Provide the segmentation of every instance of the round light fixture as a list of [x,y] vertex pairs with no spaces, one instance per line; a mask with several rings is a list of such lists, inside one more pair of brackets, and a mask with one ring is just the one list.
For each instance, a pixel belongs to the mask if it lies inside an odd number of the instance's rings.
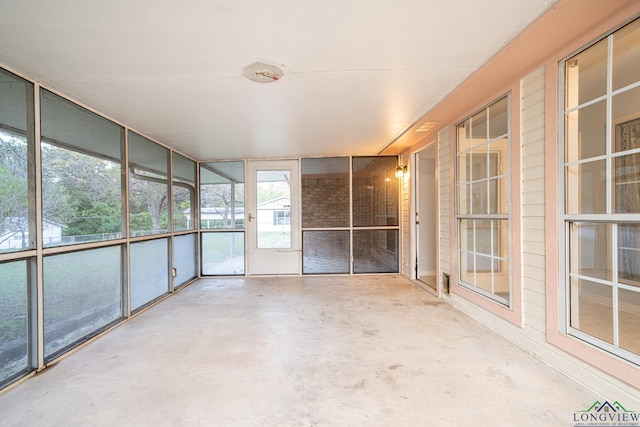
[[242,74],[248,79],[255,82],[260,83],[271,83],[279,80],[284,74],[282,70],[278,67],[273,65],[260,62],[255,62],[245,67]]

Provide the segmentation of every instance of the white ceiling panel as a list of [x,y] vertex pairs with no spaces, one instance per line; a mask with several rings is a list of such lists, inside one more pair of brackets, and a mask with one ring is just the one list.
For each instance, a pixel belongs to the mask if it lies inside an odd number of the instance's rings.
[[[367,1],[363,0],[310,2],[289,0],[259,1],[171,0],[94,2],[83,0],[0,0],[0,63],[198,160],[375,154],[397,137],[555,2],[548,0],[455,0],[448,2],[424,0]],[[279,81],[265,84],[251,82],[241,75],[244,67],[259,60],[280,67],[285,73]]]

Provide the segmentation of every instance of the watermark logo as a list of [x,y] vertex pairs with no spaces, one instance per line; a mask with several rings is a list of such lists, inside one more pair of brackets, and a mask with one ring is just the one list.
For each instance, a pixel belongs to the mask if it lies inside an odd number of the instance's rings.
[[573,414],[574,427],[585,427],[604,426],[609,427],[618,426],[622,427],[633,426],[640,426],[640,412],[628,410],[621,405],[618,401],[611,403],[608,401],[603,402],[597,401],[584,411],[578,411]]

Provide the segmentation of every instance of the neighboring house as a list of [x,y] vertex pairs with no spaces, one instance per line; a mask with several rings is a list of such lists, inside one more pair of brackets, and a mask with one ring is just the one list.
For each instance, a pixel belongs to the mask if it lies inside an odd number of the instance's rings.
[[[281,231],[283,225],[290,225],[290,198],[286,195],[260,203],[258,206],[257,216],[261,231]],[[207,229],[224,227],[225,222],[231,221],[231,215],[230,208],[224,207],[206,207],[200,209],[200,216],[202,227]],[[243,226],[245,218],[245,207],[235,207],[235,222],[238,227]],[[191,217],[189,209],[183,211],[187,218],[188,224],[191,224]]]
[[[206,229],[217,228],[225,228],[225,222],[231,221],[231,215],[230,208],[226,207],[206,207],[200,209],[200,213],[201,227]],[[244,207],[235,207],[235,222],[237,227],[242,227],[244,223]],[[192,221],[190,209],[183,210],[183,212],[187,218],[188,227],[190,227]]]
[[[11,218],[5,218],[4,221],[5,227],[2,228],[5,230],[0,236],[0,250],[17,249],[24,248],[29,246],[29,237],[28,230],[24,230],[15,226],[11,226],[17,222]],[[52,221],[44,220],[43,223],[43,240],[46,246],[61,243],[62,239],[62,232],[63,226]]]
[[258,205],[257,217],[260,230],[264,232],[275,231],[283,231],[290,223],[290,198],[287,196],[282,196],[277,198],[263,202]]

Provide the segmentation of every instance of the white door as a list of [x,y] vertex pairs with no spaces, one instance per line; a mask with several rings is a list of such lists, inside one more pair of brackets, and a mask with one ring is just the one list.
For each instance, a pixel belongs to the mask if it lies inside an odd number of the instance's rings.
[[299,218],[299,165],[297,160],[283,160],[279,161],[252,161],[248,162],[245,208],[247,213],[246,218],[248,254],[247,252],[248,275],[300,274],[301,265],[300,233]]

